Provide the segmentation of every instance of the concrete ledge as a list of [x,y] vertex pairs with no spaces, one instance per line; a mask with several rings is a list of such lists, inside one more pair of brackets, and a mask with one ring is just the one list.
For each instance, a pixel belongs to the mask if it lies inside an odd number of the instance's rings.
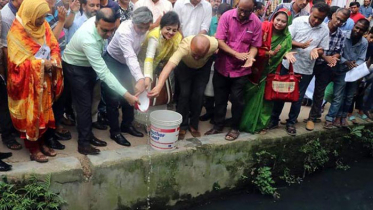
[[242,183],[242,177],[247,176],[255,162],[252,155],[258,151],[265,150],[272,151],[281,150],[283,156],[292,161],[296,165],[303,161],[296,157],[296,152],[291,148],[297,148],[309,140],[318,138],[332,148],[335,141],[341,141],[340,147],[352,147],[340,140],[349,133],[345,130],[334,129],[330,131],[323,130],[319,127],[315,132],[308,132],[303,129],[298,129],[298,135],[294,137],[289,137],[283,129],[278,129],[265,135],[254,135],[242,133],[239,139],[233,142],[224,141],[224,134],[190,139],[179,142],[176,150],[168,152],[161,152],[153,150],[146,145],[137,146],[130,149],[121,149],[110,151],[104,151],[98,156],[88,156],[81,160],[73,157],[55,159],[45,164],[40,164],[33,162],[18,163],[13,171],[6,173],[1,173],[13,179],[24,179],[31,174],[41,175],[52,174],[52,190],[58,192],[69,203],[64,209],[81,210],[92,209],[96,210],[127,209],[146,209],[149,200],[153,209],[164,209],[168,206],[172,206],[179,202],[210,193],[218,189],[228,189],[239,187]]

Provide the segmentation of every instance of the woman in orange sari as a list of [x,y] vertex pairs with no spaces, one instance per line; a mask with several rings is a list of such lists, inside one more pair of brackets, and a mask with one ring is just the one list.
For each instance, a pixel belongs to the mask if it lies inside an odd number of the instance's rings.
[[52,107],[53,102],[58,98],[62,91],[63,87],[63,80],[61,64],[60,50],[57,42],[45,18],[49,10],[48,3],[44,0],[24,0],[8,33],[8,82],[7,87],[9,103],[9,109],[14,127],[21,133],[21,138],[25,139],[25,146],[30,150],[30,159],[39,162],[48,162],[47,156],[55,156],[56,152],[52,149],[44,145],[44,138],[50,133],[54,134],[50,130],[55,128],[55,122]]

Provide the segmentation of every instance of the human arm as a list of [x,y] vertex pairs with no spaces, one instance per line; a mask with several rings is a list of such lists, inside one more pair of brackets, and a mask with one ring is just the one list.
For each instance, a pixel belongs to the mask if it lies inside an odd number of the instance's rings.
[[176,66],[174,63],[169,61],[163,69],[159,77],[158,83],[148,94],[149,97],[157,97],[162,89],[164,85],[166,80],[171,72]]
[[117,32],[119,37],[120,43],[119,41],[120,48],[123,53],[123,54],[126,64],[130,70],[131,74],[135,79],[136,83],[135,90],[136,88],[136,93],[145,91],[145,84],[144,79],[145,79],[141,70],[139,62],[137,57],[137,53],[135,51],[133,47],[133,40],[134,40],[131,33],[122,33],[118,31]]
[[211,5],[209,2],[207,6],[206,7],[206,8],[203,21],[202,22],[199,34],[208,34],[211,22],[212,16],[212,10]]
[[146,53],[146,57],[144,63],[144,68],[145,84],[145,88],[149,87],[153,79],[153,68],[154,70],[153,64],[156,51],[156,50],[158,46],[158,41],[156,38],[152,37],[150,37],[148,41],[148,44]]
[[53,33],[56,38],[57,39],[58,39],[64,27],[65,22],[66,18],[66,11],[64,7],[62,6],[61,6],[57,8],[58,12],[58,21],[56,25],[53,29]]
[[70,12],[66,19],[64,26],[64,27],[68,29],[69,28],[71,27],[75,18],[75,15],[79,12],[80,8],[80,1],[78,0],[71,0],[73,1],[69,4],[70,10]]

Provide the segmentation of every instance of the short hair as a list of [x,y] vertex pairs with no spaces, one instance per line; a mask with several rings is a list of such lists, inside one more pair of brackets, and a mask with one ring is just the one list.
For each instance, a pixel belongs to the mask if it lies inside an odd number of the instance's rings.
[[366,26],[367,26],[367,29],[369,29],[370,22],[366,19],[364,18],[359,19],[355,24],[360,23],[361,23]]
[[319,2],[319,3],[313,5],[312,10],[317,9],[319,12],[329,14],[330,10],[330,6],[327,4],[323,2]]
[[338,12],[342,12],[345,16],[350,17],[351,11],[348,9],[344,8],[340,8],[336,11]]
[[151,22],[152,24],[153,20],[153,15],[149,8],[145,6],[142,6],[138,8],[133,12],[132,21],[135,24],[143,24]]
[[179,17],[177,13],[173,11],[168,11],[170,12],[165,13],[161,19],[160,23],[160,27],[161,29],[166,26],[177,25],[179,29],[180,25],[180,22]]
[[229,4],[225,3],[221,3],[218,8],[216,13],[220,15],[224,14],[225,12],[232,9],[232,6]]
[[[96,16],[96,22],[99,22],[101,20],[106,21],[104,22],[115,23],[117,19],[115,13],[113,9],[109,8],[103,8],[99,10],[98,9]],[[108,10],[108,12],[105,12],[105,10]]]
[[332,6],[331,5],[330,10],[327,17],[328,17],[329,21],[330,20],[332,19],[332,15],[339,10],[340,7],[336,6]]
[[360,3],[358,2],[351,2],[349,6],[352,7],[353,6],[357,6],[359,8],[360,7]]
[[255,2],[255,10],[261,10],[264,6],[265,5],[261,2]]

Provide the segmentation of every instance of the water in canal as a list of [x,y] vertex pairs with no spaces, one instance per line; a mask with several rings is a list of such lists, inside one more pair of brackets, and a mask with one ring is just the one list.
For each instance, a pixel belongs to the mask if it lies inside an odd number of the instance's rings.
[[327,169],[321,172],[309,176],[299,185],[295,184],[289,187],[288,186],[278,187],[278,191],[281,195],[280,199],[275,201],[272,197],[259,194],[246,193],[236,194],[213,200],[202,204],[200,204],[188,209],[193,210],[280,210],[368,210],[373,210],[373,159],[364,159],[350,164],[351,168],[346,171],[334,169]]

